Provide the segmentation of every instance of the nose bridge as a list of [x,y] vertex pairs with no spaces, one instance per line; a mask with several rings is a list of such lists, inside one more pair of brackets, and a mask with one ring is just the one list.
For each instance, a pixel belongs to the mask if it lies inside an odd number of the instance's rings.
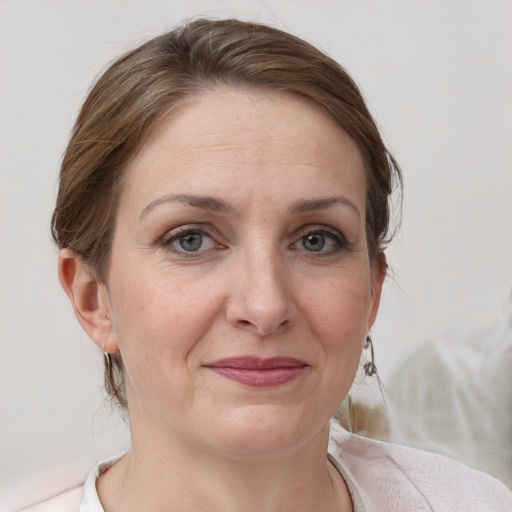
[[266,335],[293,322],[295,309],[286,266],[279,249],[269,244],[257,243],[247,247],[241,254],[238,264],[241,271],[236,273],[229,313],[231,323],[257,331],[261,335]]
[[257,303],[262,302],[261,306],[266,306],[272,308],[272,304],[276,305],[284,300],[286,295],[285,270],[279,253],[274,247],[264,248],[261,247],[253,251],[247,251],[247,261],[248,277],[250,280],[247,292]]

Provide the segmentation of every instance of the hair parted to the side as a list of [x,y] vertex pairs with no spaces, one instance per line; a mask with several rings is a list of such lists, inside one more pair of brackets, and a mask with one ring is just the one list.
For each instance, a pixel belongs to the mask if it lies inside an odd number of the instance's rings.
[[[339,64],[308,43],[288,33],[265,25],[231,19],[225,20],[198,19],[150,40],[116,60],[95,83],[80,111],[61,165],[58,196],[52,219],[52,235],[59,248],[70,248],[90,269],[99,283],[107,279],[116,210],[122,187],[123,170],[134,157],[159,121],[181,102],[193,95],[221,86],[291,92],[306,98],[325,109],[358,146],[365,162],[367,174],[366,211],[366,230],[370,260],[386,267],[384,248],[392,236],[390,225],[390,197],[395,186],[401,187],[402,179],[399,167],[387,148],[356,84]],[[111,364],[106,366],[106,388],[110,396],[126,407],[126,398],[121,357],[118,352],[111,355]]]

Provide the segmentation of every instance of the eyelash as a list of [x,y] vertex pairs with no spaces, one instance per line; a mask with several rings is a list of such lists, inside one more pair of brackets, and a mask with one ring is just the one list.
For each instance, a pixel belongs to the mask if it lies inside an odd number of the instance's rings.
[[332,240],[336,246],[335,248],[327,251],[317,251],[319,252],[305,250],[309,255],[324,256],[330,255],[341,250],[347,249],[349,245],[346,239],[339,231],[327,226],[314,226],[302,233],[300,237],[292,246],[294,246],[302,242],[310,235],[321,234]]
[[200,250],[196,251],[188,251],[175,248],[172,244],[181,238],[191,234],[199,234],[204,237],[205,235],[213,241],[216,249],[221,249],[225,248],[222,244],[218,243],[213,236],[208,233],[208,226],[200,224],[194,225],[182,226],[166,233],[158,242],[159,245],[166,250],[185,257],[197,257],[201,255],[205,252]]
[[[207,232],[212,230],[207,226],[199,224],[195,225],[182,226],[168,232],[158,240],[158,244],[166,250],[185,257],[200,257],[207,251],[214,249],[225,249],[225,246],[216,241],[214,236]],[[312,256],[320,257],[330,255],[341,250],[347,249],[349,245],[346,239],[339,231],[327,226],[313,226],[305,231],[299,230],[300,236],[295,242],[289,245],[290,248],[303,251]],[[205,250],[189,251],[173,247],[173,243],[190,234],[199,234],[204,237],[205,236],[212,240],[214,247]],[[296,248],[300,243],[305,241],[307,237],[316,234],[321,234],[335,243],[335,247],[326,251],[309,251],[304,248]]]

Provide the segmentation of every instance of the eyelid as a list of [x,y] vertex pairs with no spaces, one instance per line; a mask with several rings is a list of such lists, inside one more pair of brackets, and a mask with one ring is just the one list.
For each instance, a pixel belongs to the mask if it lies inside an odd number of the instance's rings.
[[[164,249],[177,254],[189,257],[197,257],[213,250],[226,249],[225,245],[217,240],[222,237],[218,233],[214,226],[208,223],[198,222],[178,226],[167,230],[164,235],[160,237],[156,240],[156,244]],[[313,224],[304,226],[296,230],[293,236],[294,242],[289,245],[289,249],[300,250],[297,246],[303,238],[311,234],[320,233],[327,236],[337,244],[336,248],[325,251],[318,251],[316,255],[318,256],[333,254],[339,250],[350,248],[351,244],[340,230],[327,225],[320,224],[318,225]],[[172,247],[172,243],[183,235],[198,232],[214,241],[215,247],[197,252],[181,250]],[[311,250],[310,254],[315,255]]]
[[328,236],[336,242],[337,246],[335,249],[324,251],[319,251],[316,253],[311,250],[310,254],[319,256],[324,255],[331,254],[337,251],[349,248],[350,244],[341,231],[326,225],[311,225],[309,226],[305,226],[296,232],[296,241],[290,246],[294,247],[301,242],[303,238],[311,234],[320,233]]
[[192,251],[179,250],[173,247],[172,243],[181,237],[191,233],[198,233],[211,239],[215,246],[213,249],[222,249],[226,247],[218,241],[216,236],[211,232],[216,230],[214,230],[211,225],[203,223],[193,223],[191,224],[181,225],[175,228],[167,230],[165,234],[158,239],[156,243],[162,248],[168,251],[187,257],[197,257],[212,250],[212,248],[204,250]]

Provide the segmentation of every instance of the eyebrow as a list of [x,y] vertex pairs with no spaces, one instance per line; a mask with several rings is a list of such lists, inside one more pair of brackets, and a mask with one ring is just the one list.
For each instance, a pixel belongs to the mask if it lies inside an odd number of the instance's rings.
[[183,194],[179,194],[175,195],[169,195],[157,199],[148,204],[141,213],[139,217],[139,221],[152,210],[161,204],[175,201],[187,204],[194,207],[220,213],[236,213],[234,208],[226,202],[220,199],[210,196],[202,196]]
[[348,207],[356,213],[359,218],[360,216],[360,212],[354,203],[344,196],[336,196],[332,197],[302,200],[293,204],[290,210],[292,214],[306,213],[308,212],[326,209],[336,204],[341,204]]
[[[139,217],[139,221],[152,210],[161,204],[175,201],[187,204],[194,207],[214,212],[241,215],[237,210],[224,200],[210,196],[193,195],[185,194],[177,194],[175,195],[168,195],[157,199],[148,204],[141,213]],[[317,198],[302,200],[293,203],[289,210],[291,214],[299,214],[326,209],[334,205],[339,204],[349,207],[352,210],[360,217],[360,212],[353,202],[343,196],[334,196],[336,197]]]

